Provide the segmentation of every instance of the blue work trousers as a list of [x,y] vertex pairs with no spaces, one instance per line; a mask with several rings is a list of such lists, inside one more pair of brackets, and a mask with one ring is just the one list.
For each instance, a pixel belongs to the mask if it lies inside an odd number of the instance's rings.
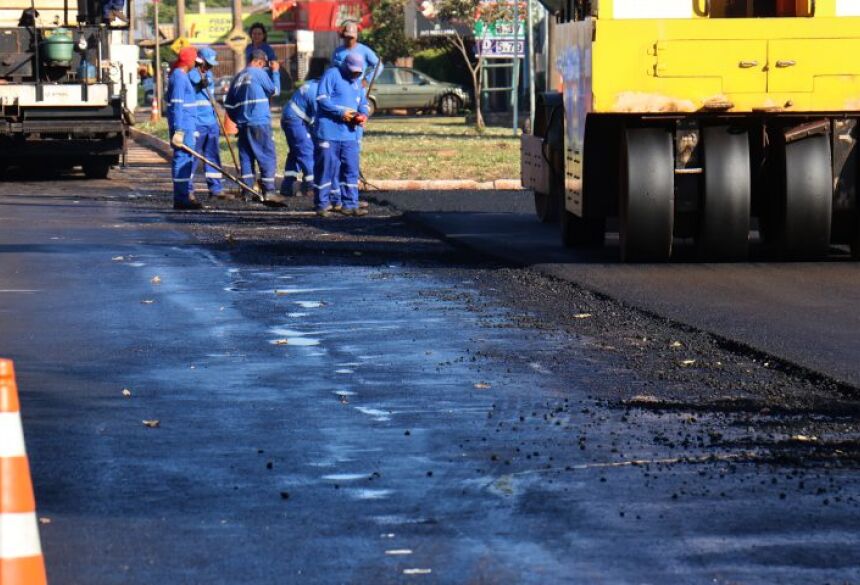
[[[330,197],[331,202],[333,205],[337,205],[341,204],[341,190],[339,178],[339,171],[334,172],[334,179],[331,190]],[[360,126],[356,128],[358,138],[357,142],[359,150],[359,155],[360,157],[362,135],[363,137],[364,128]],[[359,176],[360,178],[360,171]]]
[[[199,126],[198,125],[195,150],[204,157],[222,167],[220,156],[220,131],[217,123],[207,125]],[[210,195],[214,196],[220,194],[223,190],[221,171],[207,164],[205,165],[198,159],[194,159],[194,164],[192,176],[192,184],[194,178],[197,174],[201,165],[205,166],[204,172],[207,185]]]
[[[195,159],[188,153],[182,149],[173,148],[173,154],[171,168],[174,196],[174,201],[184,203],[189,201],[191,193],[193,192],[191,180]],[[184,144],[193,149],[195,148],[194,128],[183,129],[184,133]],[[171,139],[175,129],[170,129]]]
[[359,160],[360,156],[359,143],[355,141],[329,141],[319,141],[314,171],[316,182],[314,192],[315,198],[314,203],[317,210],[326,209],[329,205],[339,202],[332,198],[332,187],[337,179],[340,186],[340,197],[339,201],[345,209],[356,209],[358,205]]
[[275,192],[275,180],[276,154],[270,125],[239,125],[238,142],[241,181],[250,188],[254,188],[255,176],[255,160],[259,167],[264,194]]
[[303,122],[291,119],[281,123],[289,149],[284,170],[284,179],[281,185],[280,191],[282,195],[289,196],[293,195],[294,186],[299,177],[302,176],[302,191],[307,195],[314,179],[314,144],[312,136]]

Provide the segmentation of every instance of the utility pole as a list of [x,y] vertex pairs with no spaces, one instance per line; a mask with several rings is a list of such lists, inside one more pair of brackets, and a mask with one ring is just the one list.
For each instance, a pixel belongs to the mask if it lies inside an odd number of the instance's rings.
[[527,63],[529,90],[529,132],[534,133],[535,111],[535,50],[534,41],[533,0],[528,0],[527,5],[527,28],[526,35],[528,46]]
[[[245,35],[243,27],[242,12],[242,0],[232,0],[232,12],[233,28],[229,36],[232,37],[238,35]],[[234,65],[236,74],[246,67],[245,57],[245,47],[238,44],[232,44],[232,48],[234,53]]]
[[177,0],[176,5],[176,23],[177,29],[176,34],[177,38],[186,36],[185,22],[186,6],[185,0]]
[[161,102],[163,98],[163,88],[161,70],[160,45],[159,15],[159,8],[160,0],[153,0],[154,14],[155,42],[154,46],[155,54],[155,87],[156,95],[153,101],[157,107],[153,108],[152,119],[157,121],[160,117]]

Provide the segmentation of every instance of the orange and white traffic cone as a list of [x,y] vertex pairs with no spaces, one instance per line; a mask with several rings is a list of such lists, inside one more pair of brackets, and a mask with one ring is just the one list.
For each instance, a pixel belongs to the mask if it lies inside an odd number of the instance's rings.
[[156,95],[153,95],[151,104],[151,108],[150,123],[157,123],[160,118],[160,112],[158,99]]
[[25,447],[14,368],[11,360],[0,359],[0,585],[45,585],[47,581],[39,534],[31,476]]

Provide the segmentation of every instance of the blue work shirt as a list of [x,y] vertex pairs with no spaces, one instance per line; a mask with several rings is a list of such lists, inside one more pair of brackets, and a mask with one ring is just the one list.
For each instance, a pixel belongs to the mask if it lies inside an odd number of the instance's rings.
[[254,125],[271,125],[270,105],[269,98],[280,94],[280,75],[276,73],[273,77],[265,69],[256,67],[247,67],[237,75],[232,82],[225,101],[225,107],[230,118],[239,126]]
[[335,50],[332,57],[331,64],[334,67],[340,67],[344,61],[349,52],[354,51],[361,55],[365,61],[366,68],[363,77],[369,84],[373,78],[377,64],[379,64],[378,72],[383,71],[383,65],[374,51],[362,43],[358,43],[352,50],[342,45]]
[[195,95],[197,108],[196,113],[197,127],[204,127],[218,124],[218,122],[215,111],[207,95],[214,97],[214,77],[211,71],[205,71],[206,82],[202,84],[202,74],[199,68],[196,67],[188,73],[188,78],[195,90]]
[[179,68],[175,68],[170,74],[166,99],[168,123],[171,133],[177,130],[192,131],[196,128],[197,98],[193,87],[186,72]]
[[253,51],[257,50],[261,50],[265,52],[267,56],[270,61],[276,61],[277,59],[274,49],[267,43],[263,42],[260,47],[256,47],[252,44],[248,45],[245,50],[246,62],[250,62]]
[[358,141],[360,134],[356,131],[357,126],[348,124],[342,118],[344,113],[349,109],[367,115],[368,111],[366,95],[362,87],[360,78],[353,79],[342,64],[341,67],[331,67],[325,73],[319,83],[316,100],[318,109],[317,124],[317,139],[322,140],[349,141]]
[[317,115],[317,104],[316,100],[319,81],[314,79],[307,81],[297,90],[293,94],[288,104],[283,108],[282,117],[282,123],[293,122],[300,122],[305,124],[309,130],[313,127],[315,119]]

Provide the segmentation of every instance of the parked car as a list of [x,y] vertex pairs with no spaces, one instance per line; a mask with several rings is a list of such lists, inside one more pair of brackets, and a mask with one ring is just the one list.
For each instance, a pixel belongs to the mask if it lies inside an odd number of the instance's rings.
[[368,99],[371,112],[394,109],[410,109],[433,110],[445,115],[456,115],[469,104],[469,94],[460,86],[435,80],[423,73],[410,68],[386,66],[376,79]]

